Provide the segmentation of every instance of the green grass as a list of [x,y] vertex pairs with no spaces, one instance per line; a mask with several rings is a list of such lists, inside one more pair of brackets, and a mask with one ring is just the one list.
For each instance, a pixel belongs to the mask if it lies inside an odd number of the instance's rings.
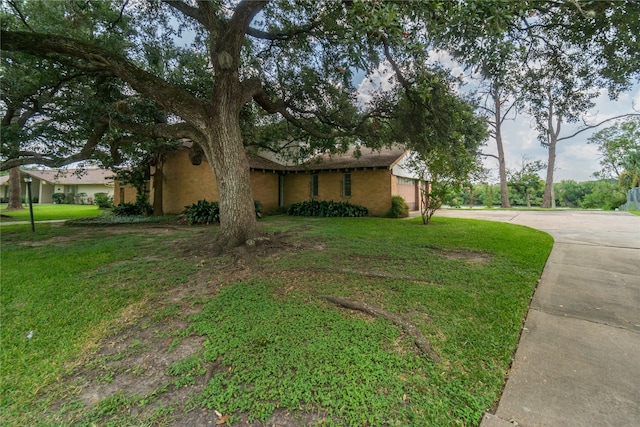
[[[493,222],[436,218],[432,226],[423,226],[419,220],[270,217],[262,222],[266,232],[287,234],[304,249],[263,257],[252,275],[224,286],[215,297],[199,298],[204,310],[190,318],[189,333],[206,336],[203,350],[175,363],[169,370],[177,386],[188,386],[202,376],[210,362],[221,361],[204,391],[190,398],[190,405],[232,415],[231,422],[243,414],[266,422],[275,409],[320,413],[324,425],[371,425],[436,426],[477,425],[483,413],[497,402],[531,296],[553,243],[549,235],[525,227]],[[150,300],[150,296],[183,282],[193,268],[173,256],[167,238],[136,233],[111,235],[108,228],[49,227],[33,236],[28,226],[4,226],[2,234],[2,365],[1,369],[2,417],[11,424],[23,425],[36,414],[46,414],[51,403],[42,399],[88,348],[116,326],[127,309]],[[418,326],[442,358],[437,364],[418,352],[410,338],[390,321],[339,308],[320,297],[328,293],[374,304],[401,315]],[[86,410],[81,423],[119,423],[137,425],[126,410],[117,412],[131,403],[117,394]],[[164,318],[179,315],[173,305],[163,310],[143,304],[144,309]],[[39,424],[49,425],[45,416]]]
[[[249,417],[266,421],[277,406],[289,410],[318,407],[327,416],[326,425],[398,425],[433,426],[475,425],[498,398],[518,337],[527,305],[550,250],[552,239],[546,234],[518,226],[488,222],[437,218],[433,226],[425,227],[417,221],[334,219],[299,222],[307,227],[306,238],[326,240],[326,251],[303,251],[277,260],[271,266],[280,275],[237,283],[223,290],[194,320],[193,331],[211,337],[205,345],[205,361],[211,361],[220,356],[229,368],[218,373],[196,402],[227,414],[249,413]],[[349,314],[325,301],[320,294],[341,295],[379,305],[413,320],[433,343],[443,360],[437,365],[415,351],[414,345],[399,328],[382,319],[369,319]]]
[[[74,360],[78,359],[102,337],[116,326],[125,311],[150,297],[160,289],[181,283],[191,271],[191,267],[176,259],[159,241],[159,237],[121,234],[113,235],[107,230],[81,230],[42,224],[34,235],[28,225],[3,226],[2,231],[2,257],[1,324],[2,347],[0,355],[0,418],[21,420],[19,413],[35,410],[37,398],[42,396],[43,390],[69,372]],[[163,257],[164,261],[158,266],[154,256]],[[18,421],[13,425],[27,425]]]
[[[49,204],[33,204],[34,221],[57,220],[92,217],[99,215],[103,210],[94,205]],[[7,216],[1,218],[1,222],[18,221],[30,221],[30,211],[28,205],[25,205],[25,209],[17,211],[6,211],[6,204],[0,206],[0,214]]]

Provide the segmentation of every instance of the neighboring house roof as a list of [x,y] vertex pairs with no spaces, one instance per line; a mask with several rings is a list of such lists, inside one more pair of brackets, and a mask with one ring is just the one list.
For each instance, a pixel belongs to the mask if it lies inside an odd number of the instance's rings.
[[0,176],[0,185],[6,185],[9,179],[9,175],[4,175],[6,176]]
[[114,174],[112,171],[103,169],[61,169],[59,170],[26,170],[21,172],[23,173],[47,182],[65,185],[109,184],[113,183]]

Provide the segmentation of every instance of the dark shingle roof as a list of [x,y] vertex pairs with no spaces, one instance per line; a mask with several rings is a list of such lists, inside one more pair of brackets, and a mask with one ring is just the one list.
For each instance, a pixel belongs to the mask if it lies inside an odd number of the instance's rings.
[[336,154],[323,154],[309,160],[301,164],[292,166],[287,166],[273,161],[257,155],[249,155],[249,161],[251,169],[257,170],[274,171],[305,172],[335,170],[358,169],[390,169],[408,152],[404,148],[396,147],[392,148],[385,148],[378,150],[367,148],[360,148],[360,150],[353,148],[344,153]]
[[309,161],[303,164],[303,169],[312,171],[317,170],[351,169],[367,169],[371,168],[378,169],[383,168],[390,169],[406,154],[407,150],[399,147],[394,147],[377,150],[368,148],[360,148],[359,153],[355,147],[343,154],[325,154]]
[[285,171],[291,168],[257,155],[248,155],[249,162],[250,168],[255,170],[276,171]]

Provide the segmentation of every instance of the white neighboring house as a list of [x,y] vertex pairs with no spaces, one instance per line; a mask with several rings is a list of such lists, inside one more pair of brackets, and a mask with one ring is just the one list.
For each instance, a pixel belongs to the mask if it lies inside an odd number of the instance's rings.
[[[114,173],[109,170],[93,168],[80,170],[76,169],[41,170],[21,170],[21,193],[26,196],[26,184],[23,177],[28,176],[32,177],[31,190],[32,198],[39,203],[54,203],[53,193],[62,193],[67,198],[73,195],[72,203],[81,204],[93,204],[96,193],[106,193],[112,197],[114,190]],[[0,180],[0,194],[3,200],[7,200],[9,189],[8,182],[9,176],[2,176]]]

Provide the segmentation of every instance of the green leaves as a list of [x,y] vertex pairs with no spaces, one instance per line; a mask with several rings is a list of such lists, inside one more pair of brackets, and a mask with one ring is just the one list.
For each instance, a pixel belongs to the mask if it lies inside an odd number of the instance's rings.
[[330,217],[359,217],[368,216],[369,213],[367,208],[362,206],[352,204],[348,202],[320,201],[312,200],[311,201],[301,202],[291,205],[288,209],[287,214],[293,216],[307,216]]
[[640,117],[634,116],[619,121],[613,125],[597,132],[589,139],[588,143],[597,145],[601,156],[600,163],[602,168],[598,176],[604,178],[618,178],[622,188],[625,190],[637,185],[640,180]]

